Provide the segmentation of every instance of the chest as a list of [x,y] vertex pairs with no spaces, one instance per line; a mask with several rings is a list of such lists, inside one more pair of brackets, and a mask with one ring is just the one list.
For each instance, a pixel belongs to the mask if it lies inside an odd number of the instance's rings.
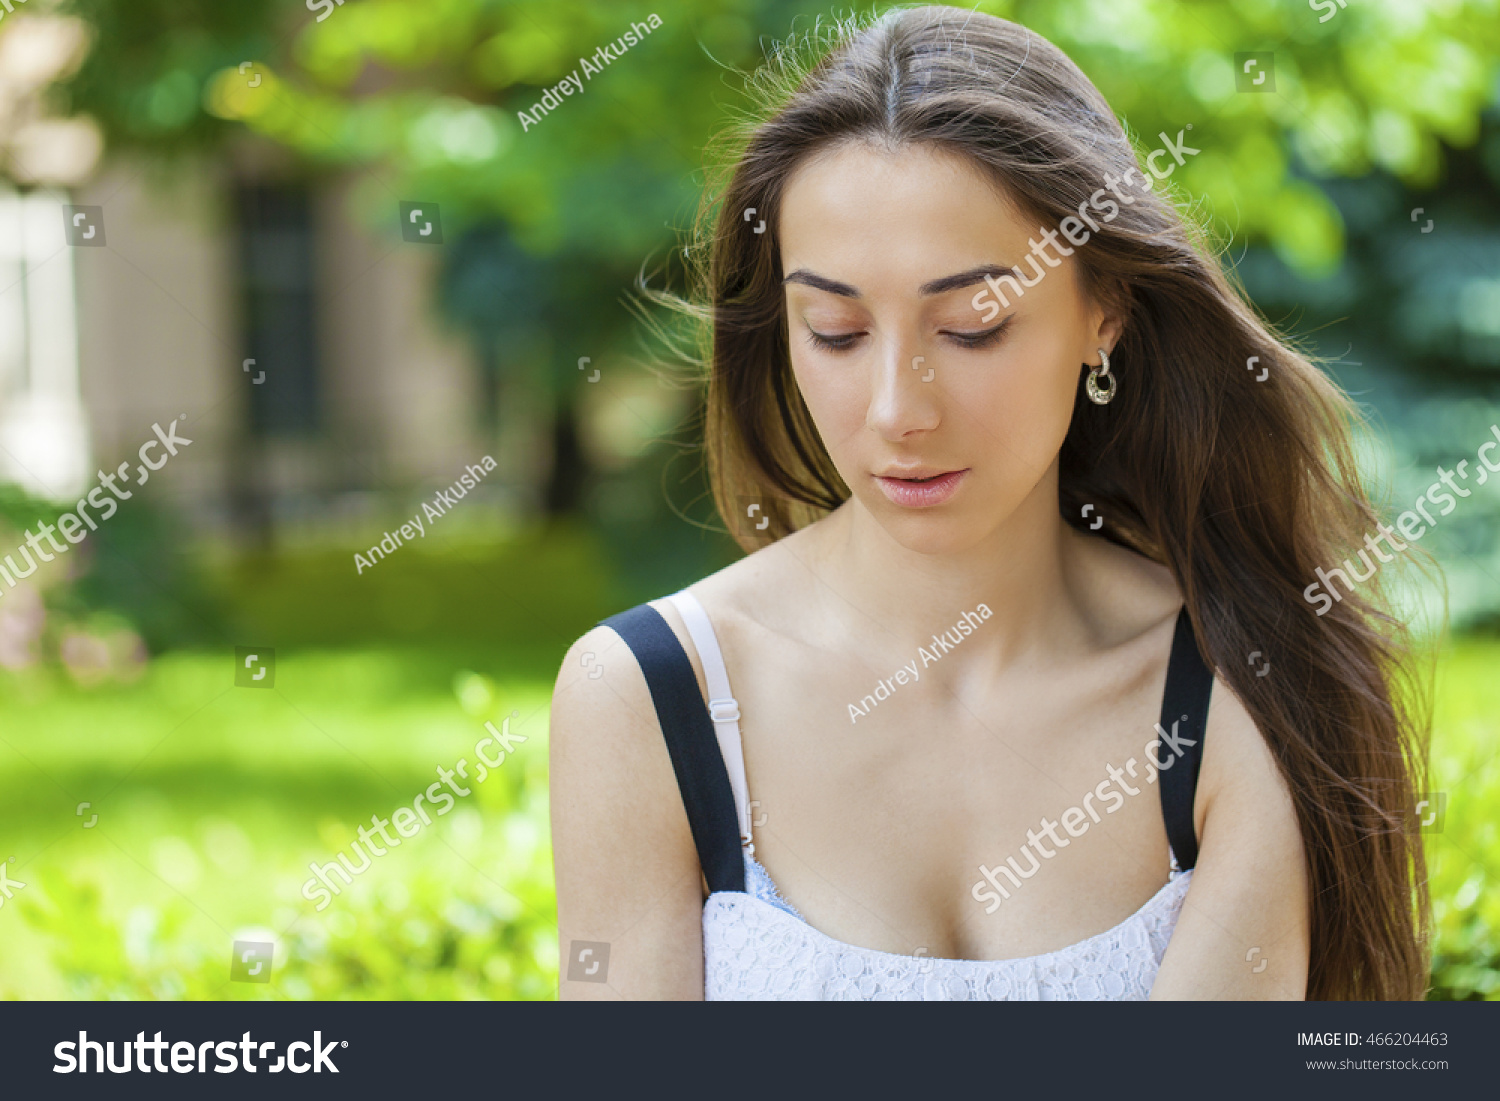
[[735,664],[758,673],[736,683],[756,854],[784,895],[816,929],[845,942],[897,953],[973,959],[1001,959],[1052,951],[1111,928],[1141,907],[1166,881],[1169,856],[1153,769],[1144,750],[1159,716],[1161,671],[1125,661],[1075,669],[1042,662],[999,676],[931,652],[856,661],[782,645]]

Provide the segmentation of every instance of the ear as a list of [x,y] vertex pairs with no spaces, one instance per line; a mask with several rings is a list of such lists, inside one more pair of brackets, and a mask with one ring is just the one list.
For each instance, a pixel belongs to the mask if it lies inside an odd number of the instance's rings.
[[1124,311],[1121,304],[1107,300],[1092,304],[1088,313],[1085,356],[1083,362],[1094,363],[1100,348],[1111,354],[1123,333],[1124,325]]
[[1112,354],[1114,348],[1123,332],[1123,322],[1116,315],[1110,314],[1097,327],[1095,343],[1095,348],[1101,348]]

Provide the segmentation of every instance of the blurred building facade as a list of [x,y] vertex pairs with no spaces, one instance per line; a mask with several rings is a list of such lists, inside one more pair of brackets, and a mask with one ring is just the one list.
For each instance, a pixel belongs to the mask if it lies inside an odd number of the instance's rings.
[[[0,43],[0,480],[48,498],[71,499],[154,437],[153,425],[186,418],[180,434],[194,441],[157,476],[186,517],[205,525],[236,524],[268,532],[276,520],[363,508],[382,492],[451,481],[463,465],[496,448],[475,407],[482,387],[472,344],[439,322],[433,294],[440,250],[401,241],[396,196],[383,232],[353,214],[353,192],[362,184],[378,197],[379,179],[316,174],[251,136],[214,158],[162,163],[101,157],[104,142],[89,120],[52,117],[45,90],[77,69],[89,45],[79,20],[40,12],[10,17]],[[522,438],[512,452],[523,460],[528,451]]]
[[[344,505],[358,510],[359,495],[452,481],[456,471],[493,448],[476,413],[481,388],[474,347],[461,333],[444,329],[433,300],[438,251],[400,241],[394,197],[388,235],[369,230],[351,215],[350,178],[308,181],[244,155],[175,169],[107,161],[77,188],[0,189],[0,439],[0,476],[42,496],[65,499],[95,484],[97,472],[133,455],[160,425],[182,415],[192,445],[162,473],[179,507],[202,523],[266,525]],[[68,243],[69,208],[90,208],[85,225],[98,230],[95,239]]]

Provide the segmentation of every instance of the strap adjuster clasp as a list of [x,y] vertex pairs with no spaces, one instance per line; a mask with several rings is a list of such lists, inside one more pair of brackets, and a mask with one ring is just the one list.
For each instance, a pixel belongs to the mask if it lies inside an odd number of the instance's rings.
[[737,721],[741,718],[737,702],[733,697],[710,700],[708,706],[710,717],[715,723]]

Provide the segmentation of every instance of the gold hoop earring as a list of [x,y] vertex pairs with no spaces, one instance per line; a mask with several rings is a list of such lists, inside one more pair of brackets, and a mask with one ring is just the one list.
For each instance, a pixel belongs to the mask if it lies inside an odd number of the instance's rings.
[[[1101,365],[1091,369],[1086,382],[1086,391],[1091,401],[1099,405],[1107,404],[1114,398],[1117,388],[1117,381],[1110,373],[1110,360],[1106,351],[1100,347]],[[1108,389],[1101,389],[1099,382],[1101,378],[1108,381]]]

